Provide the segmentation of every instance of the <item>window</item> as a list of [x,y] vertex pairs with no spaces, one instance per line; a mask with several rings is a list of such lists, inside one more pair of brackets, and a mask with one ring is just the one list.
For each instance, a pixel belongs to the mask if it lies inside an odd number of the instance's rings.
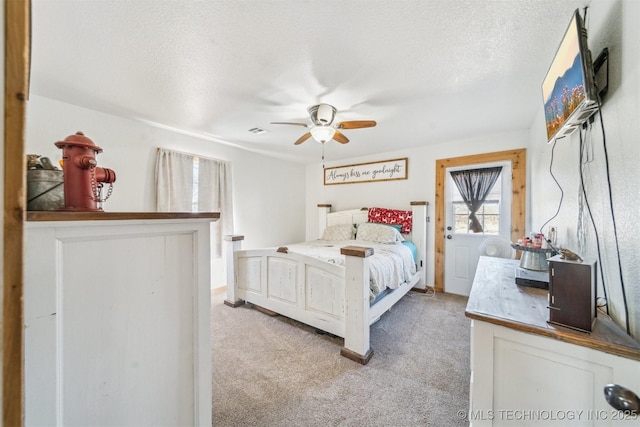
[[453,191],[452,198],[452,210],[454,218],[454,232],[460,234],[499,235],[501,192],[502,182],[499,176],[485,201],[476,213],[476,217],[482,226],[483,230],[481,233],[474,233],[470,228],[469,216],[471,213],[457,188]]
[[[483,232],[479,234],[489,235],[499,235],[499,200],[486,200],[476,215],[483,228]],[[470,212],[465,203],[461,201],[453,202],[455,222],[455,233],[470,234],[478,234],[471,231],[469,225],[469,220],[468,220]]]

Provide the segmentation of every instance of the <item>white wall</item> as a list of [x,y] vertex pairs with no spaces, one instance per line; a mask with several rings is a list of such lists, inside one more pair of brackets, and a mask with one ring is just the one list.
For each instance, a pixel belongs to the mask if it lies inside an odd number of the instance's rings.
[[434,256],[435,162],[440,159],[507,150],[517,148],[523,148],[527,145],[529,136],[527,131],[523,130],[454,141],[412,149],[392,151],[386,153],[325,163],[325,167],[337,166],[408,157],[408,180],[336,185],[323,186],[323,171],[321,163],[309,165],[306,170],[307,177],[306,212],[306,236],[308,240],[318,238],[318,214],[317,203],[328,203],[332,205],[332,211],[373,206],[398,209],[410,209],[410,201],[425,201],[429,202],[428,213],[430,221],[427,227],[426,280],[427,285],[433,285],[434,275]]
[[[590,49],[594,58],[607,46],[609,50],[609,91],[603,100],[602,115],[606,137],[614,215],[616,219],[622,276],[627,293],[632,331],[637,340],[640,336],[640,241],[636,236],[640,203],[640,107],[640,71],[639,67],[640,49],[640,2],[633,0],[594,0],[589,9],[587,19]],[[600,115],[596,115],[592,133],[593,161],[586,165],[585,180],[588,201],[595,221],[603,257],[601,266],[605,274],[611,313],[621,326],[625,326],[624,308],[606,175],[606,163]],[[550,223],[559,227],[559,244],[587,256],[597,258],[596,238],[586,206],[582,207],[586,223],[586,243],[583,248],[577,235],[580,209],[579,198],[579,134],[575,133],[569,137],[559,140],[553,152],[553,173],[565,193],[558,216]],[[537,230],[556,213],[560,200],[560,191],[549,172],[552,148],[546,141],[542,108],[530,131],[529,160],[532,173],[530,190],[532,226]],[[598,296],[604,296],[601,287]]]
[[104,151],[97,156],[99,166],[114,170],[117,177],[111,198],[103,204],[105,211],[118,212],[155,211],[154,180],[154,171],[156,147],[162,147],[232,162],[235,234],[245,234],[244,248],[275,246],[288,242],[303,240],[305,231],[303,212],[305,204],[304,187],[305,167],[301,165],[264,156],[214,142],[180,134],[132,120],[106,114],[32,94],[27,111],[27,134],[26,153],[48,156],[56,164],[63,152],[53,144],[80,130]]

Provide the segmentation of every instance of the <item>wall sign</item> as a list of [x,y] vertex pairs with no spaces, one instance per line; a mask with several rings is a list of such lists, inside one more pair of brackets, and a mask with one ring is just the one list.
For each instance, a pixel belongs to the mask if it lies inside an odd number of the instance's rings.
[[353,183],[372,182],[408,179],[408,158],[400,158],[376,162],[356,164],[327,168],[324,169],[324,185],[346,184]]

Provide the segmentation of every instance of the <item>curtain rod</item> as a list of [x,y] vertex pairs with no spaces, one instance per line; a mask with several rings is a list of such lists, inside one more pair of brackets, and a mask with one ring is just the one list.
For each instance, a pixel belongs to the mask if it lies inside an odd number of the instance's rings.
[[157,147],[158,151],[162,150],[195,157],[202,159],[210,160],[215,161],[226,163],[231,163],[231,161],[219,159],[211,157],[203,156],[197,154],[180,151],[161,147]]

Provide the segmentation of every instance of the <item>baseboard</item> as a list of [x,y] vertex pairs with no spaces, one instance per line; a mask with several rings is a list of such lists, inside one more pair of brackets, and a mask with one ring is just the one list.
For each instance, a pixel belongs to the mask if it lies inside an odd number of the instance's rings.
[[219,286],[221,287],[216,287],[211,289],[211,294],[217,294],[226,292],[227,288],[227,286]]
[[428,285],[424,288],[419,288],[415,287],[411,289],[412,291],[420,293],[435,292],[435,288],[432,286],[428,286]]

